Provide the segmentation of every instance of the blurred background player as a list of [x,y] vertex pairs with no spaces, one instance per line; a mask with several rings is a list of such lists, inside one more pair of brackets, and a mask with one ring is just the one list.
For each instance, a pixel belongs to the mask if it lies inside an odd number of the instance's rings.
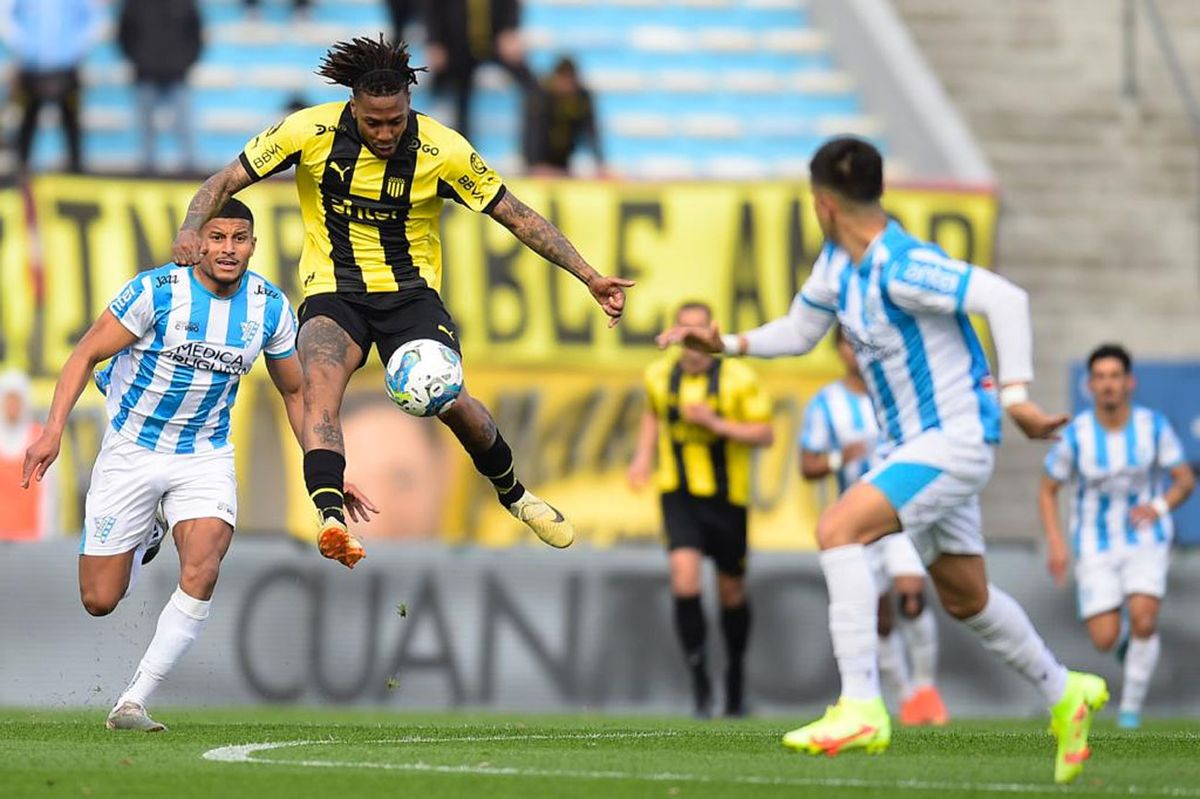
[[81,89],[80,66],[87,53],[99,40],[105,22],[100,0],[0,0],[0,31],[5,37],[5,43],[17,61],[16,101],[20,108],[20,119],[17,137],[17,159],[22,173],[28,170],[42,106],[50,104],[57,106],[67,145],[67,170],[78,173],[84,169],[81,123]]
[[[238,383],[262,352],[298,439],[302,419],[301,370],[294,344],[297,322],[281,290],[247,268],[255,247],[252,213],[241,201],[230,200],[202,227],[203,257],[193,268],[168,265],[138,275],[127,283],[71,352],[56,385],[45,431],[27,450],[21,477],[23,488],[41,479],[58,454],[67,419],[98,362],[114,358],[101,377],[110,418],[88,490],[79,559],[79,585],[83,605],[93,617],[111,614],[128,590],[136,560],[139,566],[155,531],[155,512],[161,501],[167,527],[173,531],[180,561],[179,584],[159,618],[156,632],[132,680],[107,716],[107,728],[153,732],[166,729],[145,711],[150,696],[199,635],[208,618],[220,564],[231,543],[236,522],[237,486],[228,426]],[[367,514],[349,485],[352,513]]]
[[[705,352],[767,357],[809,353],[833,324],[840,322],[852,342],[886,435],[881,463],[821,513],[817,527],[820,561],[830,595],[830,630],[842,685],[841,698],[822,718],[784,735],[784,745],[802,752],[834,754],[851,747],[881,752],[890,744],[890,720],[880,694],[877,660],[876,590],[863,545],[903,530],[916,542],[946,611],[1042,692],[1059,742],[1055,760],[1055,782],[1071,782],[1082,772],[1091,717],[1109,699],[1105,681],[1094,675],[1067,671],[1042,640],[1018,602],[986,579],[979,497],[991,474],[995,447],[999,442],[1001,405],[1029,438],[1049,439],[1069,418],[1045,413],[1027,395],[1032,376],[1032,338],[1026,292],[995,274],[947,257],[940,248],[912,237],[882,209],[883,161],[878,149],[862,139],[841,136],[823,144],[809,163],[815,211],[827,242],[787,315],[745,333],[721,336],[716,327],[675,327],[659,336],[660,347],[680,342]],[[1000,362],[1001,397],[998,403],[986,359],[968,318],[970,312],[987,317]]]
[[[925,571],[911,539],[905,534],[890,535],[866,547],[879,596],[878,621],[880,675],[900,705],[900,721],[906,725],[945,725],[949,715],[934,683],[937,657],[937,630],[933,612],[925,603]],[[843,378],[822,388],[805,408],[800,457],[802,476],[807,480],[822,480],[832,474],[836,479],[838,497],[876,465],[874,454],[879,435],[874,408],[851,346],[839,324],[834,328],[836,351],[846,371]],[[889,598],[894,586],[901,634],[893,636],[894,618]]]
[[427,38],[426,46],[427,58],[434,77],[434,92],[441,96],[449,96],[454,109],[453,126],[465,137],[471,137],[470,108],[476,72],[481,65],[490,62],[496,63],[510,74],[524,96],[537,89],[537,81],[527,64],[519,30],[521,6],[520,0],[438,0],[426,4],[424,10]]
[[0,541],[30,541],[47,539],[57,533],[57,482],[55,470],[48,472],[44,480],[27,490],[21,490],[21,475],[25,450],[40,437],[43,428],[33,418],[30,380],[26,374],[14,368],[0,372],[0,505],[4,510],[0,517]]
[[[557,228],[518,199],[461,135],[411,108],[411,87],[418,80],[405,43],[388,43],[381,34],[378,40],[360,38],[332,45],[318,74],[351,90],[350,101],[324,104],[296,112],[250,141],[238,158],[205,182],[192,200],[174,247],[175,262],[188,265],[200,259],[199,228],[229,197],[254,182],[298,164],[297,181],[306,234],[299,270],[306,298],[301,308],[297,346],[304,369],[304,473],[321,522],[317,541],[322,554],[351,567],[365,554],[361,543],[346,529],[342,495],[346,457],[339,411],[350,376],[365,364],[372,343],[385,366],[396,349],[414,339],[433,339],[461,353],[456,326],[438,294],[441,280],[440,215],[445,198],[493,217],[532,250],[582,281],[615,325],[624,311],[626,279],[600,276]],[[465,390],[438,418],[454,432],[480,472],[492,483],[503,506],[551,546],[566,547],[575,539],[573,525],[556,509],[527,490],[516,477],[512,453],[487,408]]]
[[157,146],[158,110],[164,107],[169,111],[181,153],[179,172],[193,171],[195,152],[188,75],[200,57],[202,48],[201,20],[196,0],[124,0],[120,13],[117,37],[121,49],[133,67],[137,90],[137,111],[141,136],[142,169],[147,175],[158,172]]
[[[1087,383],[1094,405],[1074,418],[1046,457],[1039,498],[1039,509],[1047,544],[1047,565],[1056,583],[1064,586],[1070,557],[1058,520],[1058,493],[1066,481],[1078,484],[1070,516],[1080,615],[1097,650],[1108,652],[1118,647],[1125,672],[1117,723],[1124,728],[1139,728],[1142,708],[1159,656],[1158,614],[1166,588],[1170,548],[1174,530],[1171,512],[1189,498],[1196,480],[1175,431],[1162,413],[1132,403],[1136,383],[1130,354],[1121,345],[1105,344],[1089,354]],[[1128,630],[1122,631],[1122,613],[1128,616]],[[1171,477],[1164,492],[1164,475]]]
[[571,158],[586,143],[592,150],[598,171],[604,172],[604,155],[598,129],[595,106],[591,93],[582,83],[576,64],[569,58],[562,56],[542,83],[529,97],[524,128],[525,148],[525,160],[530,173],[539,176],[563,177],[569,175]]
[[[750,610],[745,591],[747,524],[752,449],[772,444],[771,403],[753,371],[744,364],[686,348],[652,363],[645,372],[647,400],[628,477],[633,488],[642,489],[650,479],[657,451],[657,479],[669,555],[669,566],[677,632],[692,679],[695,715],[705,718],[712,713],[712,690],[706,663],[706,625],[701,602],[701,571],[703,557],[711,557],[716,566],[722,630],[726,647],[725,716],[744,715],[743,665],[750,627]],[[703,302],[685,303],[676,314],[676,324],[704,328],[712,323],[712,309]]]

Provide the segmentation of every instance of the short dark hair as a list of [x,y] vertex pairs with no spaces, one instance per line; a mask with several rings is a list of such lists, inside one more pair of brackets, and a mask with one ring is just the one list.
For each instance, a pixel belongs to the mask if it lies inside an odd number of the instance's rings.
[[681,304],[676,311],[676,318],[678,318],[679,314],[685,311],[692,310],[701,310],[706,313],[710,320],[713,318],[713,311],[711,305],[707,302],[700,300],[690,300]]
[[349,87],[356,94],[360,93],[378,97],[386,97],[410,91],[410,87],[417,83],[417,73],[426,69],[410,67],[408,46],[404,41],[388,42],[381,32],[377,40],[364,37],[357,37],[348,42],[336,42],[326,53],[316,73],[332,83]]
[[231,198],[213,215],[212,219],[242,219],[247,220],[252,230],[254,226],[254,218],[252,213],[248,206],[241,201],[235,198]]
[[1092,351],[1087,360],[1088,371],[1090,372],[1097,361],[1112,358],[1119,360],[1122,364],[1125,372],[1130,373],[1132,369],[1132,358],[1128,350],[1119,344],[1111,343],[1107,343],[1101,345]]
[[810,172],[813,185],[833,190],[847,199],[859,203],[874,203],[880,199],[883,189],[883,161],[880,153],[870,142],[854,137],[846,136],[832,139],[821,146],[810,161]]

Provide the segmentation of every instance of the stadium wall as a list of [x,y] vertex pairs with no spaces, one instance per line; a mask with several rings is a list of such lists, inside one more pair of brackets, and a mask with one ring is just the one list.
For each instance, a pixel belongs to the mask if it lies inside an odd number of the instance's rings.
[[[396,708],[680,711],[689,706],[686,675],[672,633],[665,556],[656,548],[597,551],[582,546],[561,553],[525,548],[504,551],[376,544],[352,573],[284,540],[237,540],[224,566],[206,632],[155,697],[163,704],[219,706],[262,703],[351,704]],[[175,584],[175,568],[168,553],[148,567],[132,595],[110,617],[90,618],[77,600],[75,547],[63,541],[0,548],[0,706],[108,706],[132,671]],[[837,682],[827,629],[825,587],[815,557],[800,552],[752,556],[749,575],[756,625],[748,657],[748,694],[757,713],[802,715],[817,709],[836,693]],[[991,554],[991,579],[1008,590],[1026,607],[1054,650],[1072,667],[1092,669],[1119,684],[1119,667],[1114,658],[1093,653],[1069,592],[1054,589],[1037,553],[1009,548]],[[1040,715],[1040,697],[943,615],[939,683],[953,715]],[[1149,712],[1182,716],[1200,712],[1200,686],[1191,663],[1200,641],[1190,608],[1200,601],[1200,555],[1177,555],[1161,623],[1163,657],[1149,696]],[[718,668],[723,660],[717,635],[709,643]]]

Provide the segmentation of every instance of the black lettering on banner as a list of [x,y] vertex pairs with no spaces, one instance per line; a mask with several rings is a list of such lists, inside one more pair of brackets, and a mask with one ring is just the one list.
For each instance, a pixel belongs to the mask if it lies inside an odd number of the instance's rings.
[[[163,265],[170,257],[169,241],[166,249],[154,247],[150,240],[150,236],[146,226],[136,208],[131,204],[128,209],[131,233],[133,239],[135,256],[135,263],[138,271],[143,271]],[[167,229],[173,231],[179,229],[179,220],[173,208],[168,208],[164,211],[170,216]]]
[[[272,229],[275,251],[277,260],[275,274],[277,283],[287,296],[292,297],[302,296],[302,290],[298,283],[297,273],[301,251],[288,248],[286,244],[289,240],[285,233],[288,228],[293,228],[302,223],[299,207],[293,204],[283,204],[272,207]],[[302,242],[304,237],[300,236]]]
[[[778,664],[777,668],[757,672],[752,679],[753,695],[769,702],[794,705],[838,691],[836,662],[832,655],[828,636],[818,641],[813,636],[781,635],[755,635],[753,657],[764,663]],[[794,629],[796,625],[795,609],[812,607],[826,601],[827,589],[820,571],[805,570],[801,571],[772,571],[755,575],[750,583],[749,592],[755,615],[754,622],[756,630],[779,630]]]
[[[310,635],[307,659],[312,668],[313,682],[323,699],[338,702],[351,701],[363,695],[369,687],[372,670],[377,658],[378,646],[377,635],[380,628],[380,609],[382,605],[382,575],[372,572],[368,577],[364,612],[348,617],[358,620],[365,643],[360,653],[350,657],[346,651],[344,635],[337,635],[337,648],[326,644],[329,623],[336,627],[344,627],[346,616],[338,612],[339,607],[328,607],[336,603],[326,599],[326,582],[323,578],[315,582],[312,593]],[[327,675],[323,664],[329,650],[337,651],[340,664],[361,663],[361,672],[347,676],[345,666],[336,669],[341,678],[336,682]]]
[[[680,666],[674,647],[663,646],[663,642],[673,640],[672,626],[667,616],[669,604],[668,579],[665,571],[653,573],[621,572],[607,574],[601,584],[601,605],[603,609],[596,636],[599,654],[580,684],[588,686],[583,701],[598,704],[613,701],[617,703],[638,703],[681,695]],[[630,619],[638,619],[638,624],[631,624]]]
[[974,263],[976,246],[974,229],[970,219],[963,214],[951,212],[932,213],[929,219],[928,239],[948,249],[943,243],[948,238],[947,234],[951,228],[955,228],[961,232],[962,248],[951,256],[970,263]]
[[[756,268],[755,235],[755,224],[752,204],[743,201],[741,210],[738,232],[735,242],[731,272],[730,323],[733,330],[750,329],[761,325],[767,321],[759,289]],[[742,317],[742,309],[747,303],[750,307],[752,318],[746,322]]]
[[601,443],[596,452],[596,460],[592,467],[599,471],[604,471],[611,468],[625,466],[631,460],[636,444],[636,436],[640,418],[646,406],[645,392],[639,384],[620,388],[620,395],[617,399],[617,408],[615,412],[606,416],[600,439]]
[[79,283],[82,293],[82,313],[81,326],[69,335],[69,342],[73,344],[79,341],[90,325],[95,316],[90,254],[90,228],[101,216],[100,205],[95,202],[80,202],[60,200],[56,207],[58,214],[74,223],[77,231],[77,257],[75,261],[79,267]]
[[[633,201],[620,203],[618,209],[617,250],[617,275],[637,281],[646,270],[641,267],[640,259],[630,257],[628,239],[629,228],[638,221],[646,220],[652,223],[661,231],[663,224],[663,209],[660,201]],[[663,313],[660,308],[648,328],[637,329],[628,315],[617,328],[623,344],[630,345],[653,346],[655,336],[665,328],[665,321]]]
[[804,282],[811,273],[812,265],[819,251],[815,250],[811,251],[805,237],[805,227],[803,221],[803,207],[798,197],[794,198],[790,204],[788,219],[788,256],[790,281],[790,296],[794,296],[800,292]]
[[563,608],[561,633],[549,637],[561,639],[560,653],[555,657],[548,642],[539,635],[528,617],[522,614],[512,596],[495,575],[489,573],[484,579],[484,592],[478,701],[491,702],[496,699],[496,673],[500,664],[497,642],[502,624],[510,627],[558,691],[560,699],[567,702],[575,701],[579,660],[582,601],[582,576],[572,572],[565,580],[565,600],[556,604]]
[[574,396],[555,411],[554,416],[543,419],[539,426],[538,447],[542,466],[546,470],[540,477],[551,479],[566,478],[575,473],[582,465],[584,460],[582,449],[587,440],[590,426],[604,400],[604,389],[595,387],[582,395]]
[[[516,239],[510,239],[511,245],[506,252],[498,253],[488,246],[486,233],[480,232],[484,250],[486,284],[485,289],[485,315],[488,340],[493,343],[504,343],[520,339],[528,326],[529,316],[529,306],[524,290],[515,274],[516,261],[523,251],[523,246]],[[497,299],[506,294],[515,298],[519,308],[518,319],[509,329],[502,329],[496,318]],[[485,217],[480,216],[478,224],[482,227],[485,222]]]
[[[556,341],[560,344],[590,344],[593,340],[593,326],[595,315],[591,313],[585,314],[581,324],[574,327],[570,326],[563,316],[562,286],[564,282],[569,282],[571,291],[577,291],[577,281],[564,273],[561,269],[548,262],[544,262],[549,287],[550,307]],[[551,200],[546,217],[556,227],[560,227],[558,223],[558,204]]]
[[[259,576],[252,581],[238,613],[235,635],[236,658],[241,675],[257,698],[272,702],[289,702],[298,700],[303,694],[306,683],[306,674],[298,673],[291,682],[279,683],[278,661],[273,657],[262,654],[266,647],[255,650],[255,643],[261,639],[271,640],[255,628],[257,612],[267,595],[275,590],[290,590],[301,595],[300,601],[309,603],[311,619],[316,615],[315,606],[319,592],[316,579],[312,573],[290,566],[284,566]],[[290,636],[275,628],[270,634],[287,638],[299,638],[303,629],[295,629]],[[297,600],[289,600],[289,606],[295,606]],[[272,623],[278,626],[278,618],[272,618]]]
[[[414,599],[408,603],[409,622],[405,624],[394,655],[389,663],[385,673],[389,675],[406,675],[418,670],[430,671],[445,677],[448,682],[453,705],[461,705],[466,697],[466,690],[458,668],[450,629],[436,589],[434,575],[426,573],[422,577]],[[430,624],[436,644],[434,651],[428,654],[416,654],[411,651],[419,629]],[[388,690],[385,682],[380,681],[378,697],[382,701]]]

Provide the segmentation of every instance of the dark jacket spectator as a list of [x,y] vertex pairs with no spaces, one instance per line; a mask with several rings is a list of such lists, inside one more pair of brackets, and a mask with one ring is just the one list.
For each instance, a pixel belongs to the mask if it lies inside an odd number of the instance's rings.
[[604,161],[600,138],[598,133],[595,107],[590,93],[580,80],[576,66],[570,58],[561,58],[527,104],[524,139],[526,164],[531,173],[539,175],[567,175],[571,157],[578,148],[586,142],[591,146],[598,167],[603,171]]

